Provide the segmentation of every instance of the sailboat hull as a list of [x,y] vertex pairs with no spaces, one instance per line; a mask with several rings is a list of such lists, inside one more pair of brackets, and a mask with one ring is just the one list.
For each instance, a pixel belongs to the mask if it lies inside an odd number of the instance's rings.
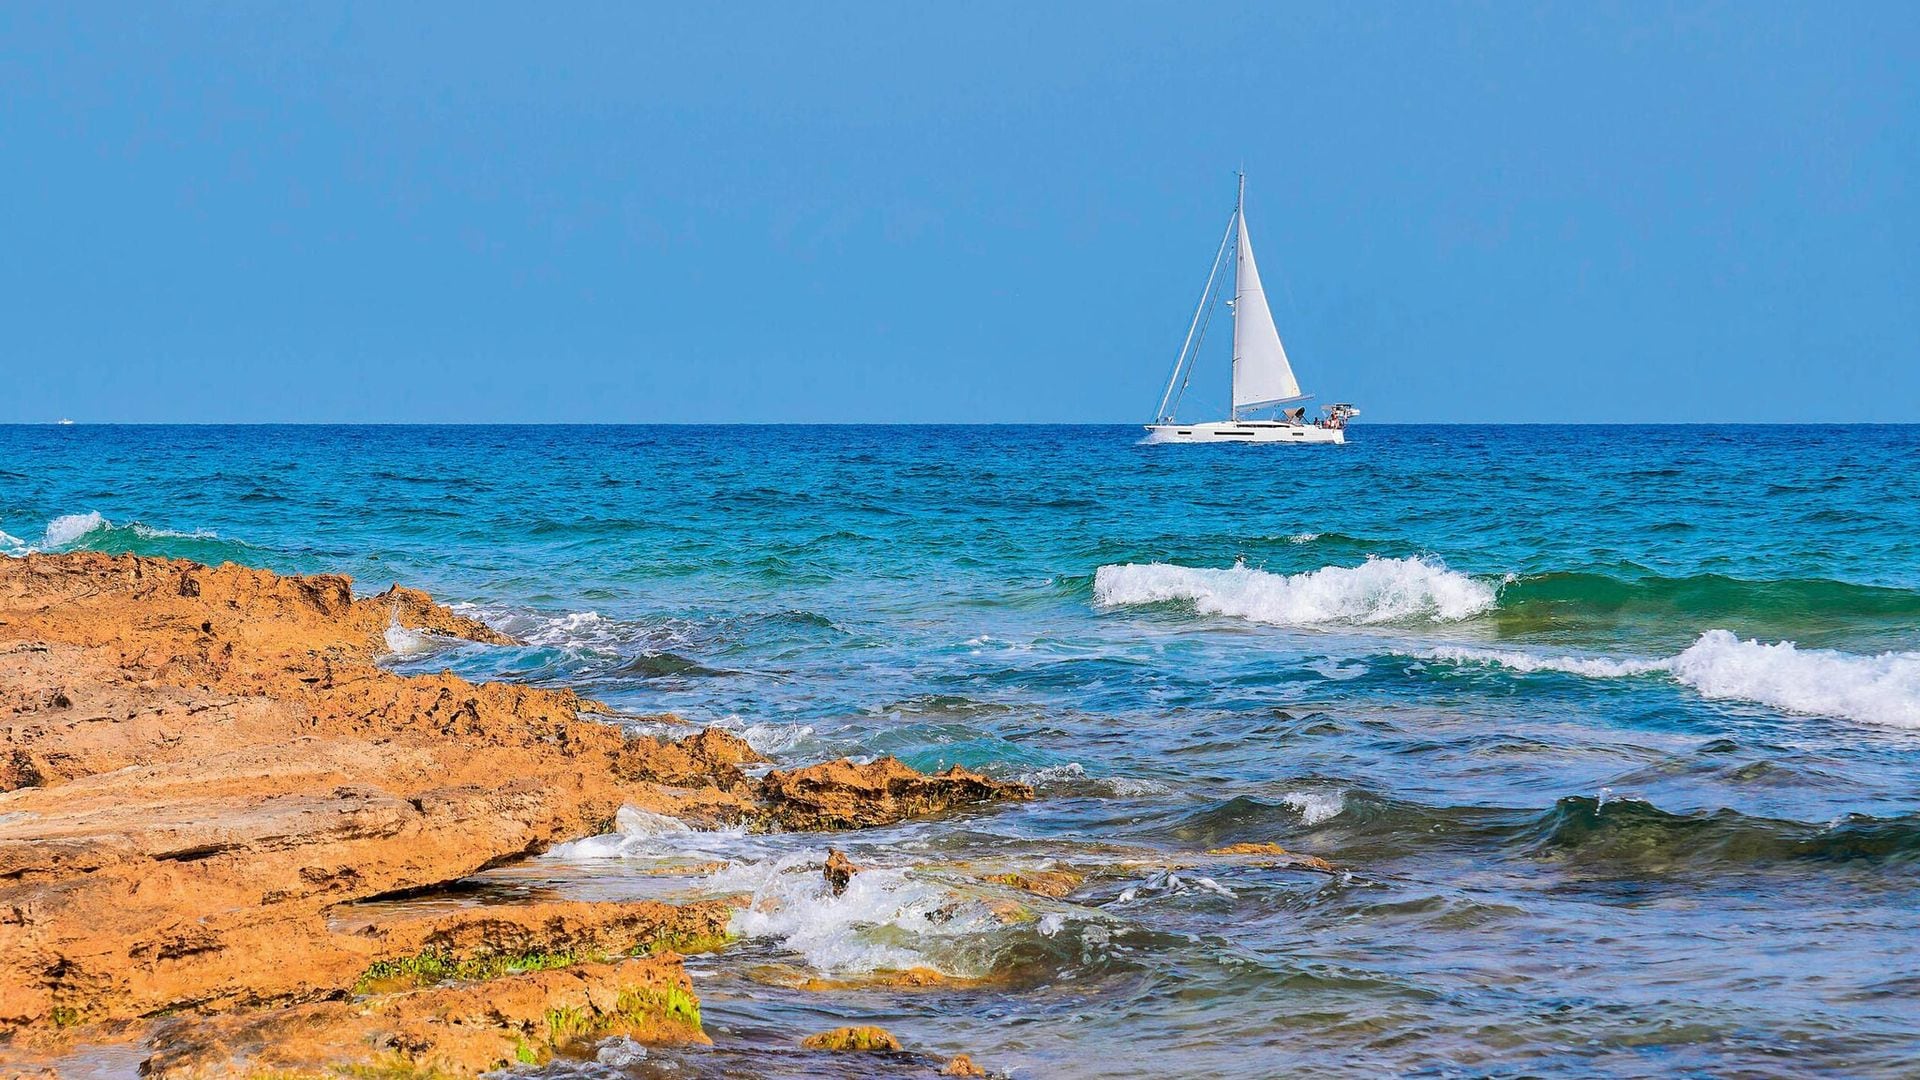
[[1344,444],[1345,438],[1344,428],[1292,424],[1276,421],[1221,421],[1195,424],[1168,424],[1146,425],[1147,441],[1154,443],[1273,443],[1305,445],[1310,444]]

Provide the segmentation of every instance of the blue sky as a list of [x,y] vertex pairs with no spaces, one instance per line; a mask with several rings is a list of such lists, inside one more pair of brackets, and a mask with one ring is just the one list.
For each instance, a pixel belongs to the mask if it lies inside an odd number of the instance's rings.
[[[1276,316],[1306,388],[1382,421],[1911,420],[1920,404],[1919,5],[964,4],[834,5],[0,5],[0,421],[1140,421],[1151,413],[1232,200],[1234,168],[1249,171],[1249,216]],[[1190,402],[1224,402],[1224,335]]]

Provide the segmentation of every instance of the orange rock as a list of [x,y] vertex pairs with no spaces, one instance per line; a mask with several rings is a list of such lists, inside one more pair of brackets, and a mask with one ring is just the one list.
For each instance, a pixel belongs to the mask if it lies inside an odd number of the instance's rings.
[[1016,871],[992,876],[985,880],[1006,885],[1049,898],[1062,898],[1073,892],[1085,881],[1087,875],[1083,872],[1061,868]]
[[823,977],[789,965],[765,964],[747,969],[743,974],[748,978],[763,984],[791,989],[825,993],[874,989],[907,990],[969,988],[988,984],[989,980],[954,976],[924,966],[893,970],[880,970],[854,975]]
[[787,828],[798,830],[855,828],[889,823],[957,807],[999,800],[1033,798],[1033,790],[1026,785],[994,781],[955,765],[943,774],[925,775],[888,756],[864,765],[843,759],[793,770],[769,772],[762,780],[759,793],[774,818]]
[[865,825],[1031,791],[958,770],[930,778],[889,759],[864,767],[841,761],[750,781],[740,767],[761,761],[739,737],[711,729],[677,741],[633,736],[580,715],[595,706],[569,691],[469,682],[447,673],[403,677],[379,664],[389,626],[491,643],[509,639],[402,587],[357,600],[344,576],[294,577],[230,565],[84,552],[0,560],[0,1041],[25,1028],[190,1010],[309,1002],[342,994],[375,962],[433,945],[453,950],[600,947],[623,937],[647,938],[640,925],[680,926],[681,917],[622,909],[534,909],[427,926],[407,921],[350,933],[329,924],[349,901],[432,887],[606,828],[622,804],[705,823],[746,821],[808,828]]
[[892,1034],[881,1028],[872,1026],[844,1027],[806,1037],[801,1043],[802,1048],[842,1052],[897,1052],[902,1050],[902,1046]]
[[963,1053],[952,1058],[941,1071],[940,1075],[962,1077],[982,1077],[987,1075],[986,1071],[975,1064],[968,1055]]
[[286,1073],[470,1076],[520,1063],[540,1064],[558,1050],[616,1034],[654,1045],[709,1042],[700,1028],[698,1004],[678,958],[629,959],[616,964],[588,964],[497,979],[480,985],[436,988],[349,1002],[331,1001],[272,1010],[175,1021],[155,1035],[152,1055],[141,1065],[141,1075],[156,1080],[192,1080],[212,1076],[246,1076]]
[[858,869],[844,853],[831,848],[823,870],[823,875],[833,895],[838,896],[843,894],[851,879]]
[[1206,854],[1214,856],[1254,856],[1269,857],[1288,867],[1311,870],[1326,873],[1338,873],[1337,868],[1325,860],[1315,856],[1293,853],[1271,842],[1257,843],[1238,843],[1210,850]]

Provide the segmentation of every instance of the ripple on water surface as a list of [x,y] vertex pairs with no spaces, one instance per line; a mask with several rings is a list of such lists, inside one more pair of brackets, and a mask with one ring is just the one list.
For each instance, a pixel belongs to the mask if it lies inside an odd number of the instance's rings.
[[[836,837],[698,832],[624,813],[619,828],[414,903],[467,904],[521,896],[670,897],[735,892],[759,899],[726,952],[691,959],[715,1049],[645,1051],[618,1045],[549,1072],[638,1076],[816,1075],[798,1035],[853,1022],[885,1025],[928,1059],[836,1058],[836,1070],[900,1076],[958,1051],[1019,1075],[1263,1076],[1294,1070],[1381,1074],[1900,1074],[1920,1051],[1907,972],[1920,969],[1920,888],[1915,881],[1920,722],[1920,435],[1907,428],[1767,429],[1391,428],[1365,425],[1335,454],[1134,446],[1134,429],[809,429],[601,428],[1,429],[0,484],[0,549],[127,551],[355,575],[363,591],[398,580],[455,602],[527,643],[494,649],[396,637],[396,666],[577,687],[650,732],[660,711],[731,728],[779,763],[891,753],[923,768],[957,762],[1037,787],[1036,802]],[[1209,852],[1232,843],[1270,844],[1332,860],[1333,874]],[[872,871],[837,898],[810,869],[832,844]],[[1065,896],[1037,896],[985,878],[1013,872],[1076,875]],[[904,965],[943,976],[909,989],[881,976]]]

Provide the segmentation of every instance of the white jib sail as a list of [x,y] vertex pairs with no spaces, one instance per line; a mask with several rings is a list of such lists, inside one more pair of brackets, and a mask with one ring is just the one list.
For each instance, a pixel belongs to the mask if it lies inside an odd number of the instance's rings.
[[1301,389],[1292,371],[1266,300],[1242,212],[1238,226],[1233,361],[1233,407],[1236,412],[1301,397]]

